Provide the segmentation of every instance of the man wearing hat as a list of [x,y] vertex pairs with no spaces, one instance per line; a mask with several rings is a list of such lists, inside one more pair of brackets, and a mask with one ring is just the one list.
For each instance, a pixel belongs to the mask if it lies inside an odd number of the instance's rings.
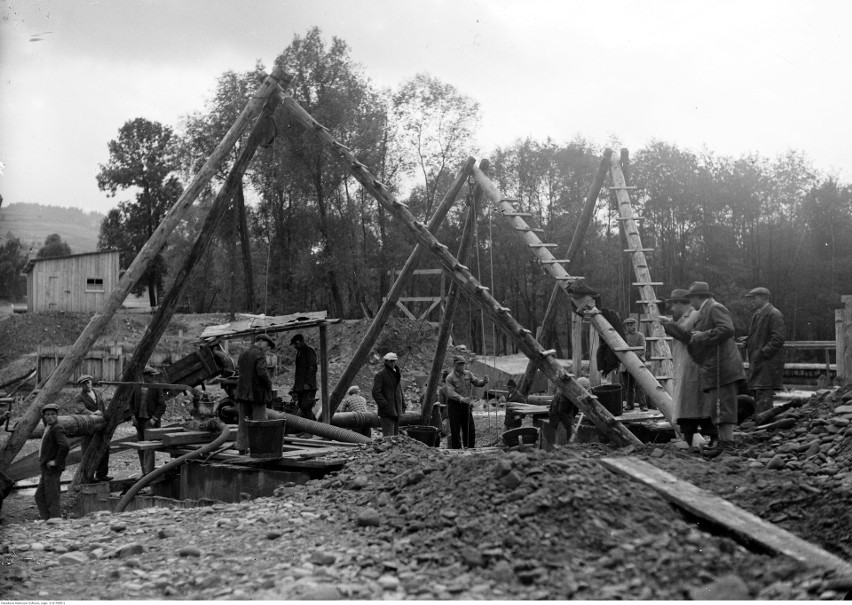
[[[518,403],[527,403],[527,399],[520,391],[515,380],[511,377],[506,384],[508,392],[506,399],[507,404],[515,402]],[[508,404],[505,411],[504,428],[508,430],[521,427],[523,420],[523,415],[510,410]]]
[[472,414],[473,400],[473,386],[482,387],[488,383],[488,377],[478,378],[466,369],[466,360],[461,356],[457,355],[453,357],[454,370],[447,376],[445,388],[448,402],[448,412],[450,423],[450,449],[460,449],[462,445],[466,448],[473,448],[475,444],[475,426]]
[[733,337],[734,327],[730,312],[725,306],[715,301],[707,283],[695,281],[691,284],[688,293],[690,304],[699,313],[686,349],[700,367],[699,380],[702,396],[710,407],[711,418],[717,427],[718,437],[711,436],[710,444],[703,453],[709,457],[716,457],[733,444],[733,428],[737,421],[737,382],[745,379],[742,360]]
[[[626,404],[625,410],[633,410],[635,406],[634,402],[638,402],[642,412],[648,410],[645,395],[641,388],[637,388],[635,380],[629,372],[624,364],[620,362],[619,369]],[[634,352],[641,361],[644,362],[646,342],[643,334],[637,331],[637,320],[632,317],[627,317],[623,322],[624,329],[625,333],[623,338],[629,347],[639,349]]]
[[672,347],[673,363],[673,415],[691,451],[695,433],[700,429],[704,437],[718,433],[712,423],[709,402],[704,400],[699,383],[699,366],[690,356],[687,351],[687,344],[690,340],[693,329],[699,314],[690,304],[687,289],[674,289],[666,302],[673,317],[660,317],[660,322],[665,332],[674,338]]
[[[132,416],[132,422],[136,429],[138,441],[145,441],[145,428],[156,428],[160,426],[162,416],[166,410],[166,399],[162,389],[145,387],[144,395],[142,386],[135,386],[129,401],[129,406]],[[139,458],[142,474],[148,474],[154,470],[155,462],[155,452],[151,450],[141,450],[137,451]],[[143,381],[148,382],[154,382],[160,373],[157,369],[147,365],[143,371]]]
[[275,342],[268,334],[258,334],[255,338],[252,346],[241,353],[237,363],[239,375],[235,396],[239,410],[237,436],[235,442],[235,447],[239,453],[244,454],[248,452],[248,438],[245,420],[266,420],[267,405],[272,399],[272,383],[267,368],[266,352],[275,348]]
[[397,366],[398,356],[393,352],[387,352],[383,358],[383,368],[375,375],[371,393],[377,405],[377,412],[380,420],[383,437],[399,435],[399,420],[406,408],[401,382],[401,371]]
[[[106,407],[101,393],[93,389],[93,378],[89,375],[83,375],[77,380],[77,384],[82,388],[75,398],[78,413],[82,414],[105,415]],[[99,462],[95,475],[95,479],[99,481],[108,481],[113,478],[108,475],[109,457],[109,450],[107,447],[103,456]],[[92,441],[92,436],[85,436],[82,438],[81,451],[85,453]]]
[[313,410],[317,388],[317,358],[315,350],[306,343],[302,334],[296,334],[291,339],[290,343],[296,350],[294,381],[292,392],[296,397],[301,416],[311,420],[317,420]]
[[745,340],[746,348],[749,362],[748,387],[753,393],[755,401],[755,412],[759,414],[772,409],[774,392],[782,387],[785,356],[784,347],[786,333],[783,314],[769,302],[770,292],[766,287],[756,287],[745,295],[750,301],[754,313],[751,320],[748,335]]
[[60,479],[65,466],[65,460],[69,450],[69,445],[64,429],[58,422],[59,405],[50,403],[43,407],[41,413],[45,429],[41,442],[39,453],[39,462],[41,473],[40,480],[34,496],[39,513],[43,520],[61,517],[60,498]]
[[[575,313],[583,318],[589,310],[589,303],[593,303],[595,308],[623,339],[625,335],[625,330],[619,315],[615,310],[602,306],[602,299],[599,293],[587,285],[583,279],[578,279],[568,289],[571,299],[571,303]],[[602,377],[606,377],[612,372],[618,370],[620,366],[620,361],[617,355],[605,342],[601,341],[597,349],[596,358],[597,367]],[[585,304],[580,304],[585,298],[592,298]]]

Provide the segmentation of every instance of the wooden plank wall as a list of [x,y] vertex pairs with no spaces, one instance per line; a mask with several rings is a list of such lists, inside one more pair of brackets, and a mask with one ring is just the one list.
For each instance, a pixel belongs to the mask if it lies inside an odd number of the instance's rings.
[[[109,292],[113,290],[119,278],[119,252],[112,251],[100,253],[84,254],[35,262],[27,276],[28,290],[28,312],[52,311],[96,312],[103,306]],[[103,285],[98,287],[98,291],[87,291],[87,282],[89,278],[103,279]]]
[[[97,381],[105,380],[112,381],[120,380],[123,369],[133,353],[133,349],[127,347],[121,343],[104,344],[91,349],[74,371],[69,380],[69,384],[75,384],[77,379],[84,374],[91,375]],[[38,373],[37,378],[39,382],[46,379],[56,368],[72,347],[44,346],[38,348],[38,359],[37,363]],[[149,359],[149,364],[158,367],[172,363],[188,352],[182,349],[156,350]]]

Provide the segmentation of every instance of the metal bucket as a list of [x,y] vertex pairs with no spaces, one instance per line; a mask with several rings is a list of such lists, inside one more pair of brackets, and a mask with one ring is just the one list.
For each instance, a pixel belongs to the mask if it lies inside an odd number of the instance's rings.
[[411,438],[419,441],[431,447],[436,447],[440,442],[440,434],[438,429],[432,426],[415,425],[417,426],[410,426],[405,429],[407,435]]
[[276,459],[282,457],[283,443],[285,428],[285,419],[253,420],[245,420],[250,457],[262,459]]
[[614,416],[621,416],[623,408],[620,385],[613,385],[602,385],[592,388],[591,391],[603,406]]

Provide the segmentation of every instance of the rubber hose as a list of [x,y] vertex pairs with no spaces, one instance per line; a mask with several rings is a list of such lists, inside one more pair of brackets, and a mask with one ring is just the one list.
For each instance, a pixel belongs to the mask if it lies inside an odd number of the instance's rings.
[[230,439],[230,427],[217,419],[216,418],[214,426],[222,431],[220,435],[216,440],[207,444],[192,452],[187,453],[144,476],[128,490],[118,503],[114,512],[117,513],[123,512],[126,507],[136,494],[136,493],[149,484],[155,479],[171,470],[180,466],[187,461],[201,456],[216,449]]
[[[337,412],[332,416],[331,421],[332,425],[343,428],[360,427],[372,427],[377,428],[381,426],[378,415],[374,412]],[[400,426],[420,425],[420,412],[405,412],[400,418]]]
[[288,431],[292,428],[296,432],[304,432],[342,442],[352,443],[367,444],[371,443],[371,439],[361,434],[324,423],[307,419],[284,412],[280,412],[273,410],[267,410],[267,419],[284,418]]

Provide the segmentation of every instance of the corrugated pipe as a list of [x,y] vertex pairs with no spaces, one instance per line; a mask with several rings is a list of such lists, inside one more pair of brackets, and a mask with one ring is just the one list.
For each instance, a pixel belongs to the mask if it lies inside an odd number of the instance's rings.
[[[338,412],[333,415],[331,421],[332,425],[345,428],[358,427],[358,428],[367,427],[380,427],[381,425],[378,415],[374,412]],[[420,412],[405,412],[400,419],[400,426],[420,425]]]
[[147,474],[131,487],[118,503],[114,512],[117,513],[123,512],[126,507],[136,494],[143,488],[159,477],[189,460],[200,457],[217,449],[230,438],[230,427],[217,419],[212,419],[208,422],[207,429],[213,431],[218,429],[222,432],[217,439],[207,444],[192,452],[186,454]]
[[307,419],[284,412],[267,409],[267,418],[272,419],[284,418],[288,432],[302,432],[342,442],[352,443],[367,444],[371,443],[371,439],[358,433],[320,422]]

